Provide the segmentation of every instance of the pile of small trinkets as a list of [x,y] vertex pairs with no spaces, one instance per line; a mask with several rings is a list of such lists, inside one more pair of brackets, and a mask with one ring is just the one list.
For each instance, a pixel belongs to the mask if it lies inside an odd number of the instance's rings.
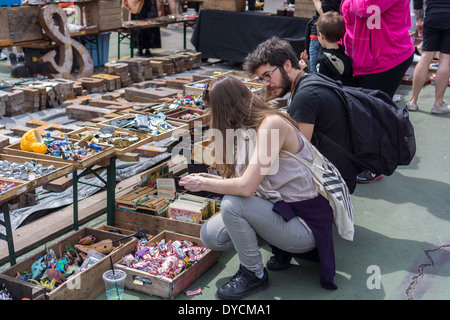
[[105,147],[94,143],[88,143],[85,145],[77,141],[72,141],[67,138],[63,140],[55,140],[47,144],[47,153],[53,156],[58,157],[64,160],[71,160],[75,161],[82,160],[88,157],[101,151]]
[[137,246],[135,254],[129,254],[123,258],[119,263],[124,266],[142,271],[147,272],[153,275],[163,277],[169,279],[173,279],[191,265],[196,262],[201,260],[210,250],[204,246],[199,246],[185,240],[181,241],[176,240],[167,242],[163,239],[157,243],[153,243],[147,244],[140,241]]
[[[49,173],[57,169],[54,165],[46,166],[34,159],[28,162],[17,162],[5,160],[0,160],[0,178],[7,178],[24,181],[30,181],[34,179]],[[4,188],[4,191],[9,190],[4,182],[1,187]]]
[[77,245],[88,247],[96,243],[96,238],[90,235],[79,240],[77,244],[73,246],[68,243],[64,246],[60,244],[59,249],[59,258],[53,249],[49,248],[47,243],[45,246],[45,254],[40,256],[32,265],[30,270],[25,270],[20,273],[17,273],[16,278],[20,280],[40,285],[44,287],[48,293],[50,292],[78,273],[86,269],[104,257],[105,255],[94,250],[82,250],[76,249]]
[[67,137],[71,139],[86,141],[97,144],[99,143],[113,146],[118,149],[124,148],[134,144],[140,141],[141,137],[136,134],[133,135],[128,133],[120,132],[116,131],[112,126],[106,126],[96,130],[88,130],[81,133],[73,134],[68,134]]
[[202,97],[200,96],[195,96],[187,95],[183,98],[175,98],[169,107],[169,109],[175,109],[179,107],[191,108],[195,109],[204,110],[205,108]]
[[193,120],[198,118],[202,116],[201,115],[197,113],[187,113],[182,115],[177,119],[186,120]]
[[128,129],[153,135],[159,135],[172,130],[176,128],[177,126],[166,121],[166,114],[160,112],[155,115],[146,115],[138,114],[131,118],[119,119],[115,119],[111,121],[111,125],[119,128]]

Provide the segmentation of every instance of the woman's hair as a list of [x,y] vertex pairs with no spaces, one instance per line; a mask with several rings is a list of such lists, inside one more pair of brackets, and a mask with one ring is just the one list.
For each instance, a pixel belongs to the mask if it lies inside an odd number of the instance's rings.
[[[247,85],[240,80],[232,76],[224,75],[212,81],[206,89],[203,95],[203,100],[211,114],[210,128],[217,130],[222,134],[223,140],[223,146],[215,145],[215,153],[216,161],[215,165],[223,177],[229,178],[235,175],[235,162],[227,163],[227,150],[226,145],[227,129],[253,129],[257,131],[264,118],[270,115],[279,115],[294,124],[296,123],[287,115],[272,107],[257,95],[253,94]],[[234,143],[236,147],[236,140]]]
[[299,63],[299,59],[297,55],[292,47],[288,41],[279,38],[274,36],[259,44],[254,51],[247,56],[243,64],[243,69],[247,72],[251,74],[255,74],[256,70],[262,65],[269,63],[270,65],[275,66],[282,67],[286,60],[290,60],[293,67],[300,70]]
[[319,17],[316,23],[317,31],[323,34],[323,35],[327,41],[334,43],[338,42],[345,34],[345,24],[342,16],[337,12],[332,11],[328,11]]

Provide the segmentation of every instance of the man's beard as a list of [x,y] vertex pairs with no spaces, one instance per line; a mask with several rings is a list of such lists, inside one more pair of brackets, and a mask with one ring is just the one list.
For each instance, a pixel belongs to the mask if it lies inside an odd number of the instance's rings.
[[286,73],[282,68],[278,69],[281,71],[281,82],[280,86],[276,87],[267,87],[267,91],[270,93],[272,90],[281,88],[282,89],[280,93],[276,96],[280,97],[284,97],[291,89],[292,82],[291,81],[289,77]]

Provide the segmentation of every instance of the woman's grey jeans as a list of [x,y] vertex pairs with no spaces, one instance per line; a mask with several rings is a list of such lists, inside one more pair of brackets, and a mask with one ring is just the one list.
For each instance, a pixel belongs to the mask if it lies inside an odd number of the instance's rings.
[[274,203],[256,196],[245,197],[225,195],[221,203],[221,212],[203,224],[200,233],[201,239],[205,246],[216,251],[236,250],[241,264],[249,270],[258,274],[263,271],[264,266],[259,246],[268,243],[285,251],[293,253],[302,253],[315,249],[315,240],[313,234],[297,217],[285,222],[283,217],[272,210]]

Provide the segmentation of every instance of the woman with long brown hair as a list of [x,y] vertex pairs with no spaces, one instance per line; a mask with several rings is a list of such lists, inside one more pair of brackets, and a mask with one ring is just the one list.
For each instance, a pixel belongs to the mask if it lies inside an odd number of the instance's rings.
[[[305,139],[289,116],[273,108],[260,98],[252,93],[244,83],[232,76],[223,76],[211,82],[204,94],[204,101],[211,113],[210,128],[215,150],[215,165],[221,176],[216,176],[203,173],[189,175],[180,179],[180,185],[193,192],[208,191],[225,195],[221,203],[221,212],[202,225],[200,238],[207,247],[219,251],[236,249],[240,264],[238,272],[228,282],[218,289],[217,296],[223,299],[240,299],[264,289],[268,287],[268,272],[264,267],[259,246],[268,242],[273,248],[279,248],[291,254],[303,253],[318,249],[321,263],[321,284],[328,289],[335,289],[334,278],[334,254],[331,230],[333,219],[333,212],[327,200],[319,194],[309,169],[293,157],[279,153],[282,149],[311,162],[313,157],[310,149]],[[272,257],[267,264],[268,270],[279,270],[288,266],[291,256],[285,261],[278,261]]]

